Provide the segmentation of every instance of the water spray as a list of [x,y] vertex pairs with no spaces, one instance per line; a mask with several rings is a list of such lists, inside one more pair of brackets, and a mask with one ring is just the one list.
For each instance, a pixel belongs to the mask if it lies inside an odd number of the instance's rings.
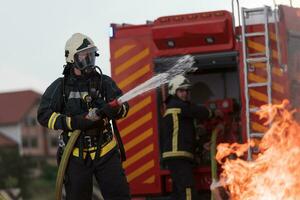
[[[178,59],[178,60],[175,65],[165,72],[163,73],[158,74],[150,79],[139,85],[123,95],[119,98],[108,103],[112,107],[117,107],[133,98],[141,94],[143,94],[166,83],[170,80],[177,75],[182,74],[183,74],[187,71],[192,69],[192,67],[195,62],[193,57],[189,55],[187,55]],[[112,123],[114,131],[114,135],[115,135],[118,142],[119,147],[122,161],[126,161],[126,156],[125,151],[119,131],[115,121],[116,120],[112,120]]]
[[145,93],[162,85],[168,82],[174,77],[177,75],[183,74],[187,71],[190,70],[195,62],[193,56],[189,55],[185,55],[185,56],[179,58],[175,65],[165,72],[161,73],[158,74],[132,89],[117,99],[116,99],[109,103],[112,107],[114,107],[120,105],[124,102],[126,102],[135,97]]

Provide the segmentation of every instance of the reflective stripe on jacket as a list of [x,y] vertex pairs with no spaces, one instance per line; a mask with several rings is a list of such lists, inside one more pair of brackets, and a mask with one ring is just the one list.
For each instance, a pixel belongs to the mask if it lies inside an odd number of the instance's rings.
[[[46,90],[42,96],[37,116],[38,120],[40,124],[50,129],[63,130],[64,139],[69,137],[67,133],[73,131],[71,124],[72,124],[72,116],[79,115],[84,115],[88,113],[90,108],[96,108],[100,109],[108,102],[121,96],[122,92],[110,77],[105,75],[101,75],[95,72],[86,77],[72,75],[69,75],[65,78],[59,78],[52,83]],[[128,103],[124,103],[121,107],[115,119],[123,118],[127,115],[129,108]],[[111,125],[108,118],[106,125],[106,130],[110,130]],[[87,95],[92,96],[92,101],[87,104],[86,97]],[[104,150],[101,154],[107,151]],[[93,90],[93,95],[91,91],[91,90]],[[78,140],[76,146],[78,146]]]
[[178,157],[193,159],[193,155],[195,146],[195,138],[194,119],[198,119],[202,120],[210,118],[211,112],[206,107],[200,106],[183,101],[176,97],[172,96],[166,101],[167,107],[163,118],[162,149],[162,158],[165,159]]

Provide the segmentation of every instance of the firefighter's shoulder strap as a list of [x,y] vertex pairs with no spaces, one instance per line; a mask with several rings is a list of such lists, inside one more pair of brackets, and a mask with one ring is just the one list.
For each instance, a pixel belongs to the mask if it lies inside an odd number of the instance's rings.
[[122,163],[124,161],[126,161],[126,156],[124,147],[121,136],[120,137],[120,133],[119,131],[115,120],[112,120],[113,129],[115,137],[117,141],[120,152],[121,159]]

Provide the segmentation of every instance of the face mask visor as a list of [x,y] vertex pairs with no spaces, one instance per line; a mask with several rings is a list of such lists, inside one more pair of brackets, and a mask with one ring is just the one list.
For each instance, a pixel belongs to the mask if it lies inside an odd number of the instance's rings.
[[97,49],[96,47],[92,47],[92,48],[85,49],[76,53],[74,56],[74,60],[76,68],[81,69],[79,70],[84,70],[88,68],[93,68],[95,65],[95,59],[98,54],[97,53]]

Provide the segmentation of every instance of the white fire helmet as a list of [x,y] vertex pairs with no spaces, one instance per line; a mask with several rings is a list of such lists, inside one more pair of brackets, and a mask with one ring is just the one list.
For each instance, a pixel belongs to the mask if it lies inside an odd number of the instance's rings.
[[185,76],[181,75],[178,75],[176,76],[169,82],[168,87],[168,92],[170,95],[174,95],[176,94],[176,90],[179,89],[189,89],[191,87],[191,83],[190,82]]
[[97,51],[98,50],[93,41],[87,36],[83,34],[79,33],[74,33],[71,37],[66,43],[65,48],[65,54],[66,62],[74,64],[74,66],[81,70],[85,69],[87,67],[94,67],[95,63],[95,57],[98,56]]

